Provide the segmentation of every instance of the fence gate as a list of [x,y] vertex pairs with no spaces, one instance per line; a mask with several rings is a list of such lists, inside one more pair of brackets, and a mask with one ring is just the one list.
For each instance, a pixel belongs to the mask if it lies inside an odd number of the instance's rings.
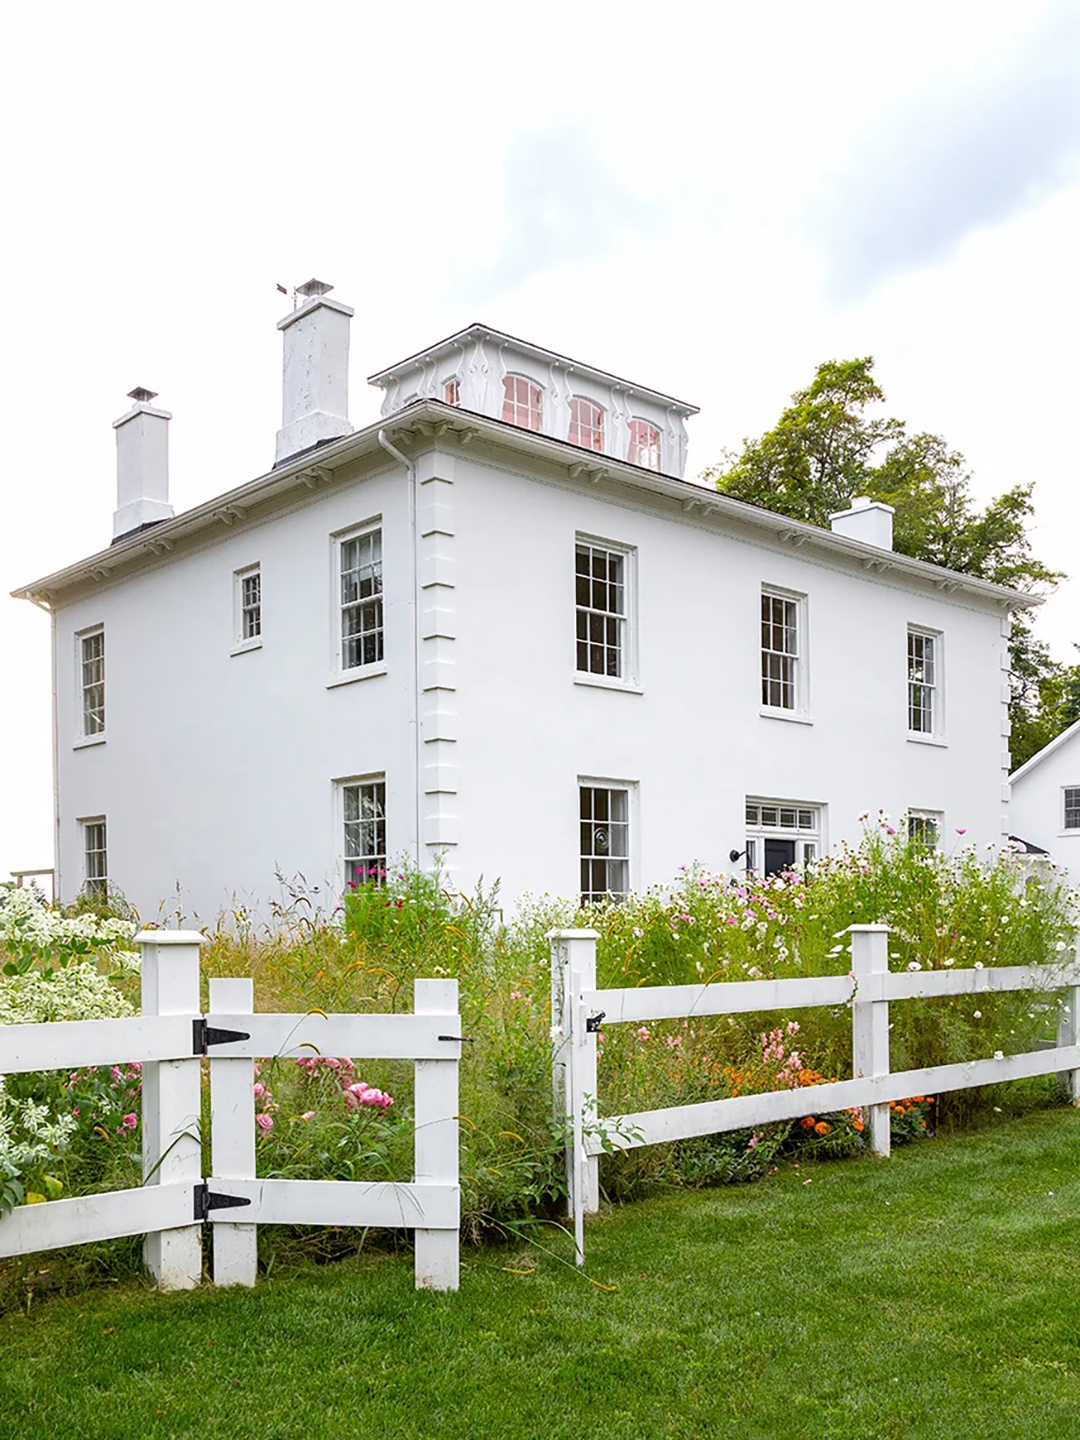
[[[146,1263],[161,1289],[183,1289],[199,1284],[202,1272],[202,1225],[213,1225],[213,1283],[253,1285],[256,1277],[256,1228],[259,1223],[407,1228],[415,1231],[415,1278],[419,1288],[458,1289],[459,1274],[458,1068],[462,1044],[456,980],[415,980],[413,1014],[254,1014],[251,979],[212,979],[208,1015],[199,1006],[199,949],[204,937],[193,931],[142,931],[135,939],[142,952],[142,1015],[112,1020],[3,1026],[0,1073],[88,1067],[142,1061],[143,1184],[140,1188],[21,1206],[0,1220],[0,1258],[144,1233]],[[406,1183],[258,1179],[256,1175],[254,1061],[314,1055],[375,1059],[411,1059],[414,1063],[414,1178]],[[209,1057],[212,1174],[202,1175],[201,1060]]]

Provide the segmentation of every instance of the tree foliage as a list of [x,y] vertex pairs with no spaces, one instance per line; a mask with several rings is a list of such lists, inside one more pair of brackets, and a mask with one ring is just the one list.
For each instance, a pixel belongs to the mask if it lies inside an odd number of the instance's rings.
[[[809,387],[796,392],[775,426],[702,476],[735,498],[826,528],[831,514],[849,507],[855,497],[864,495],[894,507],[894,548],[900,553],[1020,591],[1040,594],[1063,578],[1033,555],[1027,528],[1034,513],[1032,482],[1016,485],[980,509],[972,496],[970,472],[963,456],[936,434],[910,433],[903,421],[873,413],[887,398],[873,375],[873,357],[821,363]],[[1080,666],[1063,666],[1052,660],[1045,644],[1035,638],[1027,611],[1014,614],[1011,647],[1012,758],[1018,765],[1080,715]]]

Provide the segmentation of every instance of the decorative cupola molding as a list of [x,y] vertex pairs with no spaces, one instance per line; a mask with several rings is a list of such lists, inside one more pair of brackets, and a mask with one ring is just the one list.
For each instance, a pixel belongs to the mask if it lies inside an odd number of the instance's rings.
[[353,433],[348,418],[348,374],[350,322],[355,310],[327,296],[333,287],[314,278],[295,290],[300,302],[295,310],[277,323],[283,334],[283,388],[282,429],[277,433],[275,466],[327,442]]
[[172,417],[170,413],[153,407],[150,403],[157,394],[139,386],[128,394],[133,403],[131,409],[113,423],[117,445],[117,503],[113,523],[113,543],[157,523],[173,518],[174,510],[168,499],[168,424]]

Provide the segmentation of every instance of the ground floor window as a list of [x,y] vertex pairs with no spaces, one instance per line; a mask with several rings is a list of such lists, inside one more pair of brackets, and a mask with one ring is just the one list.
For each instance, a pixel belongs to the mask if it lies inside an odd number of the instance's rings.
[[387,863],[386,828],[386,789],[384,777],[372,777],[364,780],[342,784],[344,843],[343,849],[346,886],[354,887],[369,882],[381,884],[385,879]]
[[928,851],[936,849],[940,842],[943,818],[941,813],[927,810],[909,810],[906,816],[906,833],[910,842],[920,848]]
[[821,850],[821,810],[819,806],[797,802],[747,798],[745,811],[746,833],[745,867],[756,874],[768,876],[787,870],[805,867],[819,855]]
[[585,903],[629,894],[630,885],[630,788],[583,783],[580,787],[579,833],[580,881],[581,901]]
[[105,817],[100,817],[82,821],[84,861],[84,892],[89,895],[106,895],[108,887],[107,840]]

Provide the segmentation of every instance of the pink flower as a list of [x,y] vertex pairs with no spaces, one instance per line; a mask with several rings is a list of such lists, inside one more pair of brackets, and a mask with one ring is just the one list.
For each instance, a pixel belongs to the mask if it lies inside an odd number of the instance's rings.
[[891,836],[895,836],[897,832],[895,828],[887,825],[886,830],[887,834]]
[[958,827],[955,832],[959,835],[963,835],[967,832],[965,827]]
[[525,998],[522,992],[515,990],[510,993],[510,999],[514,1001],[519,1001]]
[[265,1086],[260,1082],[256,1082],[253,1087],[253,1092],[255,1096],[262,1097],[266,1092]]
[[300,1115],[299,1118],[304,1121],[309,1121],[314,1117],[315,1111],[308,1111]]
[[638,1027],[637,1034],[637,1038],[643,1043],[648,1041],[650,1037],[650,1031],[645,1025]]
[[274,1120],[271,1114],[261,1113],[255,1116],[256,1124],[265,1132],[270,1132],[274,1127]]
[[129,1130],[133,1130],[137,1128],[139,1122],[138,1117],[135,1113],[130,1113],[122,1116],[122,1125]]

